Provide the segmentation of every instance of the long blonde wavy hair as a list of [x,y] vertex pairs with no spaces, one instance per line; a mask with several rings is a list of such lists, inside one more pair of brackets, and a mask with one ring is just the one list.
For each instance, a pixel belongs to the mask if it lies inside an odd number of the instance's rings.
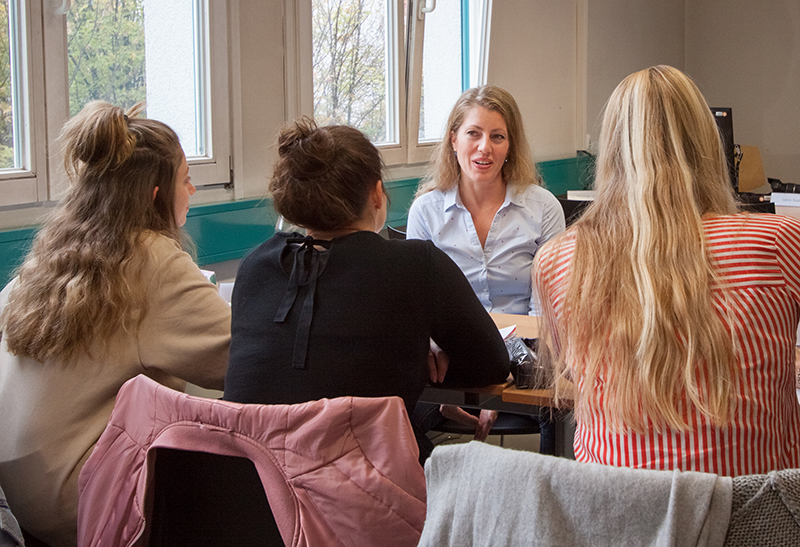
[[[560,349],[553,360],[557,390],[564,384],[559,379],[583,380],[584,389],[576,403],[577,419],[588,419],[591,410],[601,410],[613,431],[628,427],[640,433],[653,427],[688,430],[686,406],[693,406],[712,423],[725,424],[732,413],[740,372],[736,363],[734,342],[725,318],[716,311],[711,291],[717,277],[707,249],[702,220],[704,215],[736,213],[736,206],[716,125],[705,99],[690,78],[673,67],[655,66],[628,76],[615,89],[605,109],[597,168],[596,199],[568,233],[575,234],[574,256],[568,273],[561,317],[556,321],[545,290],[548,264],[537,262],[545,312],[544,335],[551,349],[555,341],[547,325],[556,325]],[[562,245],[564,236],[549,245]],[[602,385],[602,398],[594,386]]]
[[71,181],[68,192],[44,223],[18,272],[18,281],[11,293],[0,324],[10,352],[44,362],[53,357],[65,362],[80,352],[87,352],[94,341],[106,342],[121,329],[136,329],[146,310],[145,287],[139,271],[147,252],[142,236],[147,232],[157,232],[180,242],[181,232],[174,217],[174,200],[177,171],[183,157],[178,137],[169,127],[159,121],[135,118],[144,105],[137,105],[128,113],[105,102],[96,101],[88,104],[64,126],[60,138],[64,153],[64,164]]
[[506,124],[509,146],[507,161],[502,168],[503,182],[521,190],[532,184],[538,184],[539,180],[529,144],[525,134],[521,115],[516,102],[509,92],[497,86],[485,85],[466,90],[458,99],[449,116],[445,133],[441,141],[433,151],[426,176],[415,193],[418,196],[437,189],[444,191],[452,188],[459,182],[461,170],[451,144],[451,135],[456,134],[460,128],[468,112],[475,107],[482,107],[500,114]]

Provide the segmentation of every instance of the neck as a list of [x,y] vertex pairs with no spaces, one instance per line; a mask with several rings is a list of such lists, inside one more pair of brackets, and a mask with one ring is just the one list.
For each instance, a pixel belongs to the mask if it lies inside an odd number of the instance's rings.
[[506,185],[500,180],[499,182],[487,185],[464,184],[463,182],[459,184],[459,195],[464,206],[471,212],[487,209],[492,209],[496,212],[505,200],[506,190]]
[[375,231],[373,226],[364,221],[358,221],[347,227],[335,230],[326,231],[320,230],[307,229],[307,235],[311,236],[315,239],[328,241],[338,237],[340,237],[360,231]]

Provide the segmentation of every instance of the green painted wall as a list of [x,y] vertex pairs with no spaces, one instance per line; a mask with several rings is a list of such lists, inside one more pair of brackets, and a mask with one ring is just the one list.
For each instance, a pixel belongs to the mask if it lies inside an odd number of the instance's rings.
[[[185,229],[196,244],[198,263],[202,265],[241,258],[259,244],[272,236],[277,216],[269,199],[251,199],[193,207],[189,212]],[[538,163],[538,167],[548,189],[556,195],[565,194],[568,190],[589,188],[592,178],[592,166],[589,156],[577,157]],[[0,231],[0,286],[4,286],[24,258],[36,232],[36,227]],[[390,203],[387,215],[387,225],[400,226],[407,224],[407,214],[419,181],[418,178],[386,182]]]

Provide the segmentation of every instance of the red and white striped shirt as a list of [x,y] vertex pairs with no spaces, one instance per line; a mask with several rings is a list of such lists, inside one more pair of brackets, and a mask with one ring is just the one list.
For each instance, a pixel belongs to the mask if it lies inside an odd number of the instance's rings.
[[[723,427],[712,426],[691,409],[687,412],[694,429],[685,432],[663,429],[661,433],[638,434],[630,430],[614,435],[606,428],[603,412],[592,410],[589,419],[578,423],[574,443],[576,459],[580,461],[639,468],[692,470],[730,476],[765,473],[774,470],[800,467],[800,411],[795,388],[795,350],[797,326],[800,319],[800,222],[792,218],[768,214],[712,217],[704,221],[707,244],[719,275],[719,285],[714,287],[715,304],[720,313],[729,314],[737,345],[737,354],[743,373],[736,407],[731,423]],[[557,321],[562,313],[565,284],[574,250],[574,236],[568,236],[563,245],[542,248],[537,275],[543,278]],[[579,375],[579,363],[567,363]],[[560,340],[556,346],[567,348],[568,341]]]

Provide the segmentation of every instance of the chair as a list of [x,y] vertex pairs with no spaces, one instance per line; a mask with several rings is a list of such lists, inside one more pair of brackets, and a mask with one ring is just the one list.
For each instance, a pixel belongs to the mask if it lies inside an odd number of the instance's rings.
[[561,197],[557,198],[563,209],[565,218],[566,226],[568,227],[576,221],[584,211],[592,202],[587,200],[571,200]]
[[[515,435],[540,434],[540,425],[538,420],[535,416],[503,412],[499,412],[497,419],[490,431],[488,435],[500,435],[500,446],[504,446],[505,435]],[[435,426],[431,430],[445,433],[459,435],[475,435],[475,428],[474,428],[451,419],[446,418],[441,422]]]
[[406,239],[406,225],[402,226],[394,227],[387,225],[387,233],[389,239],[399,239],[401,240]]
[[167,388],[141,375],[122,385],[108,425],[79,476],[78,544],[82,546],[126,545],[143,538],[152,545],[341,545],[416,545],[425,519],[425,486],[416,443],[402,400],[396,397],[374,398],[341,397],[294,405],[247,405],[194,397]]
[[722,545],[726,547],[800,545],[800,469],[730,478],[707,473],[620,468],[551,457],[472,442],[467,444],[437,447],[425,467],[428,501],[425,526],[419,543],[421,547],[457,545],[568,545],[577,546],[656,545]]

